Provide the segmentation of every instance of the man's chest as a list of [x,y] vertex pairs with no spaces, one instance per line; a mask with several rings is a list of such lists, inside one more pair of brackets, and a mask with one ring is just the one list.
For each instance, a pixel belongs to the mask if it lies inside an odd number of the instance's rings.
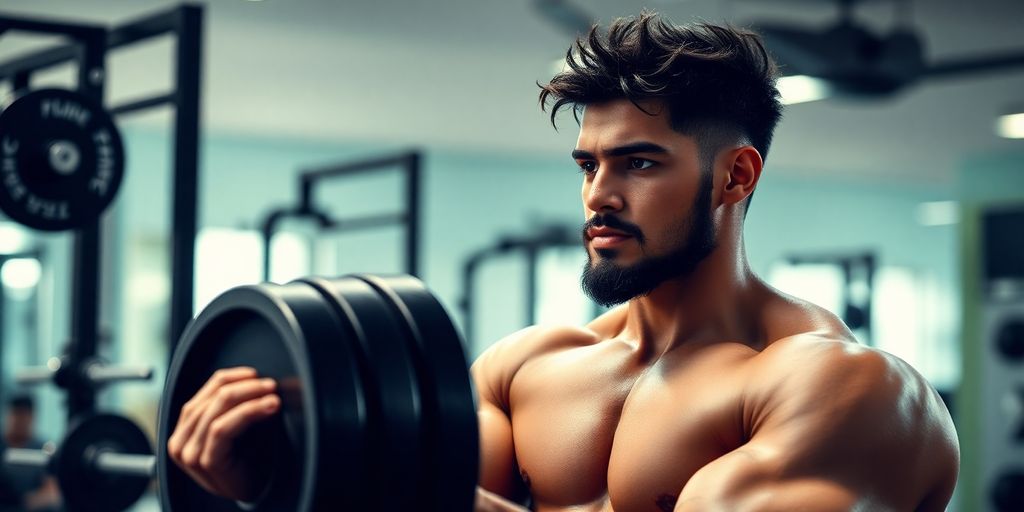
[[682,487],[695,471],[742,443],[739,389],[734,367],[718,356],[671,366],[632,367],[627,359],[595,351],[575,354],[525,367],[514,384],[512,398],[512,422],[517,461],[541,510],[546,503],[553,510],[573,505],[588,505],[596,511],[612,507],[620,511],[669,510]]

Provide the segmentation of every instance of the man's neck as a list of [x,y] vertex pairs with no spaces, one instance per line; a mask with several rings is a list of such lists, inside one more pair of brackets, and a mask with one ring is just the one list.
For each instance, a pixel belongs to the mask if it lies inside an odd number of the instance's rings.
[[749,268],[741,241],[732,246],[724,243],[702,261],[690,275],[666,281],[648,295],[634,299],[628,303],[625,325],[621,336],[636,343],[639,357],[646,360],[655,359],[682,344],[725,341],[735,341],[743,343],[757,343],[760,336],[760,324],[756,311],[768,296],[768,287]]

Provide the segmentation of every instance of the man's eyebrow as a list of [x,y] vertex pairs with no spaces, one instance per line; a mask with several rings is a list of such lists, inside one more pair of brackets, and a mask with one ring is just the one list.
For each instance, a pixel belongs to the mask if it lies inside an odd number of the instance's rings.
[[[638,153],[668,153],[667,148],[651,142],[641,141],[611,148],[604,151],[605,155],[610,157],[623,156]],[[574,160],[590,160],[595,159],[593,153],[584,150],[574,149],[571,154]]]

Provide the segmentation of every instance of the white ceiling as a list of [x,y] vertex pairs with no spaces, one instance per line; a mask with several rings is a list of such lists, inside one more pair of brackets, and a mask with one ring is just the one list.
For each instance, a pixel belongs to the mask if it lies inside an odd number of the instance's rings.
[[[553,61],[563,54],[571,38],[539,15],[531,0],[289,0],[208,0],[203,104],[207,132],[325,140],[367,140],[431,146],[462,146],[480,152],[568,154],[576,135],[570,116],[556,134],[537,107],[535,81],[549,79]],[[1001,140],[992,133],[994,117],[1011,106],[1024,104],[1024,70],[919,84],[890,100],[871,102],[827,101],[790,106],[777,132],[768,167],[782,173],[834,175],[872,181],[924,181],[948,184],[965,155],[999,151],[1024,151],[1024,140]],[[913,21],[924,35],[931,60],[1024,48],[1024,2],[1017,0],[916,0]],[[833,6],[824,0],[729,1],[718,0],[592,1],[572,0],[600,21],[635,13],[646,6],[682,22],[697,18],[744,23],[766,19],[822,24],[836,14]],[[170,41],[164,40],[113,54],[110,60],[110,97],[115,101],[162,90],[170,83]],[[116,24],[173,5],[168,2],[129,0],[4,0],[0,11]],[[862,5],[861,18],[880,29],[893,24],[891,3],[878,0]],[[8,36],[0,40],[0,60],[44,43],[39,38]],[[54,72],[51,81],[66,81],[70,72]],[[159,122],[158,115],[135,122]]]

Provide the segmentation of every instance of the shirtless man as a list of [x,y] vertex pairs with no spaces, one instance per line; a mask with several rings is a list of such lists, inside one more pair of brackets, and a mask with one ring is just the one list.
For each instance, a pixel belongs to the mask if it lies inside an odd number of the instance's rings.
[[[583,174],[584,243],[589,259],[582,276],[585,291],[603,305],[623,304],[583,327],[531,327],[497,342],[471,367],[480,400],[481,470],[477,511],[522,511],[528,499],[536,512],[575,511],[640,512],[842,510],[942,511],[952,496],[959,467],[958,441],[948,411],[929,384],[903,360],[858,344],[842,321],[826,310],[775,290],[754,275],[747,264],[742,237],[743,222],[781,109],[774,84],[775,68],[757,36],[743,31],[708,25],[677,27],[646,12],[579,41],[570,58],[570,68],[542,87],[542,106],[555,99],[551,116],[566,105],[583,114],[574,158]],[[219,372],[189,404],[168,444],[169,455],[200,483],[214,492],[237,499],[251,498],[255,488],[230,457],[231,440],[249,425],[276,412],[278,404],[272,385],[245,368]]]

